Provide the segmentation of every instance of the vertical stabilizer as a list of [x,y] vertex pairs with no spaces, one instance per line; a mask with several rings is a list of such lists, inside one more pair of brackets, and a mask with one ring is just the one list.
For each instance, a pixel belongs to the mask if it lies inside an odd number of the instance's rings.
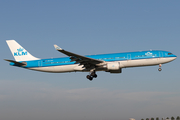
[[14,57],[16,61],[27,61],[34,60],[38,60],[40,59],[33,56],[20,45],[14,40],[6,40],[7,43],[12,53],[12,54]]

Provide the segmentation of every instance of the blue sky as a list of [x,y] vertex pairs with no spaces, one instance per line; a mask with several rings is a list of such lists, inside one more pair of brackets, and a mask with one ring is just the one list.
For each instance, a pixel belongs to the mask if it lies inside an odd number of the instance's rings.
[[123,69],[123,74],[112,74],[104,72],[98,72],[98,78],[91,82],[84,77],[89,73],[45,73],[28,70],[10,66],[8,62],[2,59],[14,59],[5,41],[9,39],[14,39],[33,55],[40,58],[63,57],[65,56],[54,49],[53,45],[56,44],[65,49],[72,52],[83,55],[93,54],[110,53],[145,50],[153,49],[158,50],[166,50],[171,52],[180,57],[180,34],[180,15],[179,17],[180,9],[179,7],[180,1],[176,0],[172,1],[166,0],[154,0],[148,1],[140,0],[136,1],[132,0],[125,1],[115,0],[90,0],[92,1],[79,0],[75,1],[71,0],[62,1],[56,0],[51,1],[47,0],[34,0],[30,1],[18,0],[0,0],[0,21],[1,53],[2,57],[1,62],[0,95],[0,119],[7,120],[30,120],[34,119],[43,120],[71,120],[69,119],[78,120],[123,120],[131,118],[137,119],[155,117],[174,117],[179,116],[180,100],[180,94],[179,59],[162,66],[162,72],[158,72],[158,66]]

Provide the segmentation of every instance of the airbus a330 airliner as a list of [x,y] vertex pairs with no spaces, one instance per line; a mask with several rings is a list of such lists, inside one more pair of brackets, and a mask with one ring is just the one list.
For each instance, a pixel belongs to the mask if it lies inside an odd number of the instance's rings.
[[37,58],[33,56],[14,40],[6,40],[7,43],[15,59],[15,61],[6,59],[5,60],[10,62],[10,65],[28,69],[33,70],[45,72],[59,73],[68,72],[74,72],[79,71],[86,72],[90,72],[90,74],[86,76],[88,80],[92,80],[92,79],[97,77],[96,71],[104,71],[112,73],[120,73],[122,72],[122,68],[134,67],[147,66],[159,65],[159,69],[157,70],[161,71],[161,65],[165,63],[171,62],[177,58],[177,56],[168,51],[156,50],[142,51],[136,52],[114,53],[110,54],[88,55],[84,56],[73,53],[65,50],[55,45],[54,46],[56,50],[68,56],[69,57],[57,58],[43,59]]

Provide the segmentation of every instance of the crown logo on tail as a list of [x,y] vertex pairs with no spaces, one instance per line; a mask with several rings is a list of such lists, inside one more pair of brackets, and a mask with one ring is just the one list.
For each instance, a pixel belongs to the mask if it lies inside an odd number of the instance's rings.
[[18,52],[21,52],[25,49],[22,48],[17,49]]
[[23,48],[19,48],[18,50],[17,48],[17,52],[14,52],[14,56],[23,56],[28,54],[26,50],[25,53]]

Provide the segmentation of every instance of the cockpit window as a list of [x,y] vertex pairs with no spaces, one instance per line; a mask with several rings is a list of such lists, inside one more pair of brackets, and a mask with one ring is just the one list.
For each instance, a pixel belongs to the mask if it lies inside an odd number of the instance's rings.
[[172,55],[172,53],[168,53],[168,55]]

